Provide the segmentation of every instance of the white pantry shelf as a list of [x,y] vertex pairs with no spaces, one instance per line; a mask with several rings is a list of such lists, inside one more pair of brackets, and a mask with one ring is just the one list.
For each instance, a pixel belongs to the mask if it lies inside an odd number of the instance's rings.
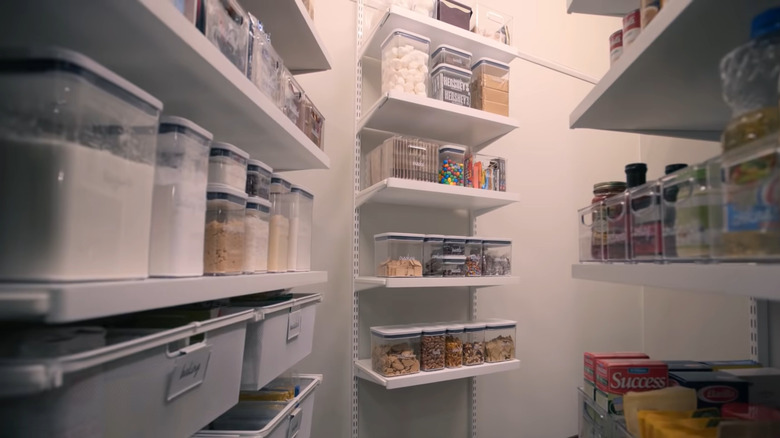
[[404,288],[443,288],[466,287],[485,287],[520,284],[520,277],[514,276],[495,276],[473,277],[415,277],[397,278],[375,277],[366,276],[355,278],[355,289],[359,291],[383,287],[391,289]]
[[64,323],[194,303],[221,299],[323,283],[327,283],[327,271],[223,276],[211,276],[171,279],[157,278],[120,281],[64,283],[0,283],[0,320],[39,321],[50,323]]
[[381,55],[381,44],[394,29],[402,29],[431,38],[431,52],[443,43],[471,52],[473,56],[473,61],[483,57],[491,58],[508,64],[520,55],[516,48],[438,20],[398,6],[391,6],[370,32],[360,50],[359,57],[364,57],[379,59]]
[[371,359],[363,359],[355,362],[355,370],[357,377],[383,386],[387,389],[395,389],[453,380],[509,371],[519,369],[521,364],[520,360],[514,359],[509,361],[470,366],[463,366],[459,368],[450,368],[438,371],[422,371],[415,374],[391,377],[385,377],[372,370],[371,363]]
[[776,300],[780,299],[780,264],[734,264],[730,263],[712,264],[679,263],[665,264],[643,263],[639,264],[576,264],[572,266],[572,278],[661,288],[725,294]]
[[570,115],[570,127],[575,128],[586,128],[709,140],[717,140],[732,114],[722,98],[719,62],[726,54],[749,39],[750,22],[754,15],[777,4],[775,0],[753,0],[745,2],[729,0],[676,0],[667,3],[654,20],[624,52],[622,56]]
[[369,129],[384,131],[467,145],[479,150],[519,127],[519,123],[515,119],[422,96],[411,95],[403,92],[392,91],[382,97],[363,115],[358,124],[358,130]]
[[368,203],[374,203],[416,206],[431,208],[462,209],[478,212],[490,210],[505,206],[519,201],[519,194],[515,193],[479,189],[468,187],[461,187],[435,183],[397,178],[388,178],[359,192],[356,197],[356,206],[361,206]]
[[2,2],[0,9],[0,37],[5,45],[56,45],[83,53],[139,86],[164,102],[164,113],[189,118],[213,133],[217,140],[233,143],[278,170],[324,169],[329,167],[329,158],[280,111],[274,102],[261,92],[167,0],[71,0],[66,7],[72,12],[64,20],[62,14],[63,3],[55,0],[37,0],[33,7],[27,2]]
[[298,74],[330,70],[333,64],[332,60],[321,39],[315,27],[314,22],[306,10],[301,0],[244,0],[240,3],[248,11],[254,15],[263,23],[264,29],[271,34],[273,47],[283,59],[286,67],[294,74]]
[[638,3],[634,0],[567,0],[567,12],[570,13],[623,17],[629,12],[638,8]]

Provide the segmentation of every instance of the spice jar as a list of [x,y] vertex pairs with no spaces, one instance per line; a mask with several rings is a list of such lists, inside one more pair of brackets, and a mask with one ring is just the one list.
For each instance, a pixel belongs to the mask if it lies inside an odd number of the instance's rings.
[[424,270],[423,275],[433,277],[442,277],[442,264],[444,236],[442,235],[426,235],[423,240],[423,250]]
[[474,277],[475,276],[482,276],[483,252],[483,241],[480,239],[467,239],[465,243],[466,265],[466,276]]
[[466,366],[478,365],[484,363],[485,353],[484,347],[485,337],[485,332],[486,324],[481,322],[470,322],[463,325],[466,338],[463,345],[463,361]]
[[432,371],[444,369],[445,365],[445,346],[446,326],[438,325],[426,326],[422,328],[421,347],[421,362],[420,369],[424,371]]
[[247,199],[245,214],[245,251],[244,272],[249,273],[258,273],[267,272],[268,266],[269,221],[270,215],[271,203],[264,199],[257,197],[251,197]]
[[204,274],[213,275],[239,274],[243,271],[245,252],[245,216],[246,196],[243,192],[222,184],[208,184],[207,189],[207,199],[204,247]]
[[244,191],[246,187],[248,153],[231,144],[222,142],[215,142],[211,145],[208,170],[208,183],[225,184],[237,190]]
[[248,160],[247,171],[246,192],[249,197],[259,197],[266,200],[270,200],[270,189],[271,179],[273,171],[271,167],[258,160],[252,159]]
[[607,233],[607,222],[606,209],[603,201],[613,196],[623,193],[626,189],[626,183],[618,181],[596,183],[593,188],[594,197],[590,203],[594,206],[591,210],[592,217],[591,228],[592,232],[591,247],[591,254],[594,260],[603,260],[608,236]]
[[457,368],[463,366],[463,346],[466,341],[465,326],[462,324],[449,324],[446,331],[445,346],[445,368]]

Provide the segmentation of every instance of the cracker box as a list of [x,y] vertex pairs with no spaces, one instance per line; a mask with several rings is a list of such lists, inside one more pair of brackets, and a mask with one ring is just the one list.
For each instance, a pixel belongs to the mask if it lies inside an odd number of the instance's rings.
[[699,409],[712,407],[719,408],[725,404],[730,403],[744,403],[748,402],[749,396],[749,383],[746,381],[725,372],[715,371],[711,372],[674,372],[669,374],[670,384],[673,386],[679,385],[697,390],[698,406]]
[[645,354],[640,352],[584,352],[584,390],[586,394],[590,394],[591,397],[595,399],[595,383],[596,379],[595,372],[595,365],[597,360],[602,359],[647,359],[650,357]]
[[596,363],[596,403],[611,414],[623,415],[623,395],[630,391],[641,392],[666,388],[668,384],[668,365],[661,361],[645,359],[598,359]]
[[691,372],[696,371],[705,372],[709,372],[713,371],[712,367],[703,363],[694,361],[682,360],[672,360],[670,361],[664,361],[668,366],[669,372]]

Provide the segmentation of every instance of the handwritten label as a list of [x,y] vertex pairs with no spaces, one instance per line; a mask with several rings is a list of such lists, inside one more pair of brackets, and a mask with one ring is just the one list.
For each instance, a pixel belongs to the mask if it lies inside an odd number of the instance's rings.
[[290,415],[290,420],[287,433],[287,438],[294,438],[297,436],[301,426],[302,420],[302,412],[300,408],[296,408]]
[[197,345],[199,346],[187,347],[191,350],[186,349],[180,350],[181,354],[175,361],[175,366],[170,376],[167,400],[168,402],[203,383],[206,373],[211,351],[211,347],[207,345]]
[[290,311],[288,318],[288,329],[287,340],[289,341],[295,338],[297,338],[301,330],[302,314],[301,310]]

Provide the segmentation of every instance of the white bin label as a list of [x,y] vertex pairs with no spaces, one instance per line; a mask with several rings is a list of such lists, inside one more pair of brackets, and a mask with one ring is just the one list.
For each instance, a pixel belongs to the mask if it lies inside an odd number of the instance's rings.
[[288,320],[288,333],[287,340],[289,341],[295,338],[300,334],[301,328],[302,314],[301,310],[297,310],[289,313]]
[[190,352],[186,349],[180,350],[181,356],[177,357],[175,362],[175,366],[171,374],[167,397],[167,401],[170,401],[190,390],[200,385],[205,379],[206,372],[211,352],[211,346],[207,345],[192,346]]
[[296,408],[290,416],[290,420],[287,433],[287,438],[294,438],[298,435],[300,428],[302,420],[302,412],[300,408]]

